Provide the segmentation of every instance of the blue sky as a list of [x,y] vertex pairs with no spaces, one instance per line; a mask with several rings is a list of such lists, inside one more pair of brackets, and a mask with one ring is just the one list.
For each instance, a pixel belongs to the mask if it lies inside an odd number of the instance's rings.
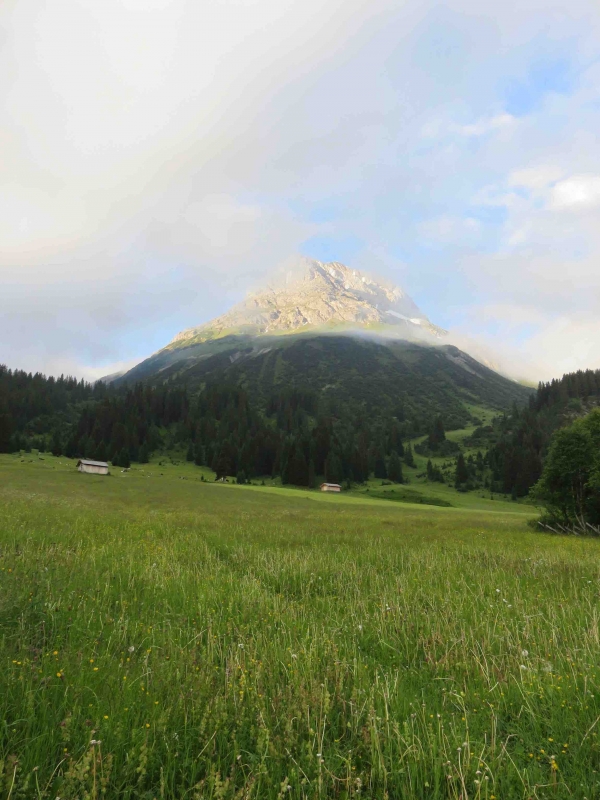
[[0,361],[16,367],[94,376],[138,360],[166,343],[177,331],[217,316],[293,254],[340,261],[400,283],[432,321],[448,329],[473,352],[492,358],[509,373],[535,380],[582,367],[600,367],[600,142],[600,6],[591,0],[510,0],[502,4],[469,0],[308,0],[300,5],[292,0],[211,0],[200,5],[187,0],[66,0],[58,10],[20,2],[1,6],[0,20],[6,44],[0,55],[0,272]]

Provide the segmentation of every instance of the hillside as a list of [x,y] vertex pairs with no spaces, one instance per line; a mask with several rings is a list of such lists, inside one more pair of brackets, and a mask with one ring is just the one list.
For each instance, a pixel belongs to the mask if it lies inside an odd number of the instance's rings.
[[495,490],[521,497],[526,495],[540,477],[547,452],[554,433],[600,405],[600,370],[586,370],[564,375],[561,379],[541,384],[526,406],[513,409],[510,414],[497,418],[492,425],[482,427],[474,432],[470,443],[477,447],[488,447],[488,461],[492,470]]
[[527,402],[530,390],[494,372],[454,346],[444,344],[445,331],[433,324],[401,289],[335,262],[329,264],[303,259],[292,270],[269,279],[267,285],[222,316],[196,327],[181,332],[165,347],[114,381],[118,386],[142,381],[158,386],[166,381],[195,391],[207,385],[228,383],[245,389],[253,403],[264,408],[272,394],[291,387],[316,391],[321,399],[379,416],[394,416],[408,423],[407,430],[421,432],[435,415],[443,415],[448,428],[461,427],[474,420],[467,406],[480,405],[499,411]]
[[176,351],[180,358],[174,358],[172,351],[163,351],[137,366],[119,381],[130,383],[141,380],[153,383],[166,381],[195,390],[207,384],[228,383],[244,388],[253,401],[264,407],[272,393],[287,388],[307,388],[337,404],[341,403],[381,416],[393,416],[410,421],[412,430],[419,431],[436,415],[443,414],[447,427],[462,427],[472,419],[467,404],[483,405],[500,411],[509,408],[514,402],[524,403],[531,394],[530,390],[499,375],[453,346],[434,347],[400,340],[392,341],[354,336],[305,334],[285,337],[257,337],[231,336]]

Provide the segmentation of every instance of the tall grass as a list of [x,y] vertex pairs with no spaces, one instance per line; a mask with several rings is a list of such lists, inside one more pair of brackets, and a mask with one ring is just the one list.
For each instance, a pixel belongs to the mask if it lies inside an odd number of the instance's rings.
[[35,482],[1,493],[0,570],[0,795],[9,798],[455,798],[600,798],[599,607],[598,542],[563,539],[529,531],[518,516],[322,503],[227,487],[173,485],[173,504],[153,502],[146,484],[114,484],[103,498],[86,488],[59,497],[40,472]]

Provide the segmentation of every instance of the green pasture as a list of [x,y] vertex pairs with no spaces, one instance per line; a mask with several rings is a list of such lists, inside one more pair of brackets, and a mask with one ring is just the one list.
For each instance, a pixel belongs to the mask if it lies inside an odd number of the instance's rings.
[[78,474],[66,458],[0,456],[0,798],[258,798],[438,798],[504,800],[519,798],[600,798],[600,603],[599,541],[536,534],[526,524],[534,508],[468,495],[463,507],[440,508],[374,499],[363,490],[335,496],[278,487],[213,484],[209,471],[168,459],[105,478]]

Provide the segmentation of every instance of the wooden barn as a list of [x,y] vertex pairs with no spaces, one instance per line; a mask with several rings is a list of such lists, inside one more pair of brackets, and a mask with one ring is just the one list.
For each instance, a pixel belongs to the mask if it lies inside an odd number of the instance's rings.
[[80,459],[77,464],[77,470],[83,473],[105,475],[109,475],[109,463],[85,459]]
[[341,485],[334,483],[322,483],[319,489],[323,492],[339,492],[343,491]]

